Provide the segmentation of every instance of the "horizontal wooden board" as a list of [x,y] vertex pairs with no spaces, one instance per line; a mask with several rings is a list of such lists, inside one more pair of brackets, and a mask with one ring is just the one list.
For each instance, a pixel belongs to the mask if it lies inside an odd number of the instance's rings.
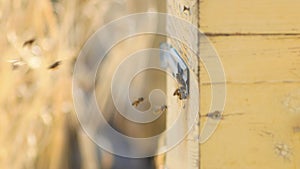
[[200,0],[200,25],[202,30],[206,32],[217,33],[300,33],[300,21],[299,23],[300,13],[299,11],[300,7],[300,1],[296,0],[263,0],[265,1],[257,0],[246,1],[236,0]]
[[[228,83],[242,83],[240,84],[249,83],[289,83],[300,82],[300,36],[224,36],[220,37],[209,37],[220,57],[223,65]],[[201,83],[207,83],[209,80],[202,63],[201,76]],[[200,41],[200,45],[207,45],[202,43]],[[199,51],[203,53],[207,51]],[[208,51],[207,55],[211,55]],[[206,53],[201,54],[206,55]]]

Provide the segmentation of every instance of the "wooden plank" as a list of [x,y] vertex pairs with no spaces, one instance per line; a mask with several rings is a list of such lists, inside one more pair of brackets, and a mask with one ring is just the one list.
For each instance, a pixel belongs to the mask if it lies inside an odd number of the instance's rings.
[[[197,51],[193,51],[197,53],[198,41],[198,31],[195,31],[195,29],[191,28],[191,25],[187,24],[186,25],[181,23],[175,22],[172,19],[171,21],[167,21],[167,30],[168,34],[179,36],[181,41],[176,40],[174,39],[168,38],[168,42],[176,49],[194,72],[197,73],[198,61],[198,60],[197,56],[193,53],[192,49],[196,50]],[[197,0],[187,1],[189,0],[183,0],[179,1],[175,0],[168,0],[167,7],[168,14],[169,14],[187,21],[196,27],[198,26],[198,9]]]
[[201,28],[204,32],[219,33],[300,33],[300,21],[299,23],[300,14],[299,10],[300,6],[300,1],[296,0],[263,0],[265,1],[257,0],[248,1],[232,0],[200,0],[200,12]]
[[[221,122],[213,136],[205,143],[201,145],[201,168],[211,169],[242,168],[257,168],[264,169],[271,168],[278,169],[285,168],[290,169],[299,167],[300,144],[297,129],[300,123],[300,72],[299,65],[300,61],[299,36],[223,36],[219,37],[209,37],[218,52],[223,64],[227,80],[227,94],[224,114],[225,116]],[[201,82],[201,110],[201,114],[208,113],[211,99],[211,88],[208,75],[202,63],[200,72]],[[281,146],[288,150],[280,152]],[[202,119],[201,124],[205,124],[205,119]],[[227,114],[236,114],[238,115],[226,116]],[[245,113],[239,116],[238,113]]]
[[[190,50],[184,44],[184,43],[193,49],[197,50],[198,46],[198,32],[191,30],[189,25],[175,23],[171,20],[167,20],[167,30],[169,34],[178,34],[183,43],[173,39],[168,38],[168,42],[176,49],[188,65],[190,69],[190,73],[194,73],[196,77],[198,74],[198,66],[199,60],[197,56]],[[170,151],[166,153],[166,160],[165,164],[167,168],[178,169],[185,168],[190,169],[194,169],[199,168],[199,144],[188,139],[199,133],[199,129],[197,125],[188,137]],[[198,25],[198,0],[167,0],[167,12],[172,15],[183,19],[191,23],[197,27]],[[178,86],[174,84],[173,79],[167,78],[167,98],[174,98],[173,93]],[[170,108],[167,115],[167,128],[172,126],[172,120],[176,119],[177,110]],[[182,125],[182,131],[178,131],[179,133],[187,129],[187,125],[192,122],[185,119],[178,119]],[[198,106],[198,103],[193,100],[187,102],[189,109],[194,106]],[[178,104],[172,99],[168,99],[168,105],[174,105]],[[197,93],[199,89],[192,88],[190,92]],[[166,141],[172,141],[172,137],[167,136]]]
[[[300,78],[300,45],[299,47],[300,40],[300,36],[296,36],[292,37],[288,36],[247,36],[230,36],[226,37],[209,37],[217,52],[218,52],[224,67],[226,77],[229,83],[282,83],[299,82]],[[200,75],[202,84],[210,81],[206,74],[205,69],[202,64]]]
[[[264,169],[274,168],[272,169],[294,169],[300,167],[299,159],[300,151],[300,141],[299,143],[300,132],[295,131],[295,127],[299,126],[300,118],[300,94],[299,83],[293,83],[289,84],[248,84],[244,85],[238,84],[231,84],[227,85],[227,97],[224,115],[233,114],[230,116],[224,116],[224,118],[213,135],[208,141],[201,145],[201,168],[210,169],[229,169],[227,168],[238,169],[242,168],[247,169],[255,168]],[[201,86],[201,112],[207,112],[210,105],[210,86]],[[280,150],[280,147],[284,147],[285,150]],[[244,113],[240,115],[233,113]],[[204,124],[204,118],[201,124]]]
[[[300,146],[299,138],[300,106],[300,71],[299,67],[300,59],[299,37],[300,33],[299,12],[300,2],[295,0],[238,1],[234,0],[223,1],[219,0],[201,0],[200,5],[200,27],[209,37],[219,54],[224,67],[227,80],[227,96],[224,113],[224,117],[216,131],[208,141],[201,145],[200,154],[201,152],[200,168],[211,169],[224,169],[255,168],[266,169],[270,168],[279,169],[285,168],[290,169],[299,168]],[[205,114],[209,111],[211,99],[211,88],[208,75],[202,63],[200,72],[201,82],[201,114]],[[203,118],[200,124],[204,124],[207,119]]]

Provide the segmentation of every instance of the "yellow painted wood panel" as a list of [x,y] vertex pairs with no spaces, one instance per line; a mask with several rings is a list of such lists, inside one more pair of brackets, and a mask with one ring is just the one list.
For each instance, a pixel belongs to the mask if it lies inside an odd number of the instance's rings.
[[[220,123],[216,131],[208,141],[201,145],[201,168],[206,169],[251,169],[255,168],[264,169],[295,169],[300,168],[300,132],[296,130],[300,123],[300,92],[299,83],[293,83],[291,84],[248,84],[244,85],[238,84],[231,84],[227,85],[227,99],[224,114],[224,118]],[[210,86],[201,86],[201,112],[208,111],[210,103]],[[241,115],[225,116],[233,113],[244,113]],[[285,150],[280,150],[282,146]],[[200,122],[203,124],[205,119]]]
[[299,20],[300,16],[300,0],[200,0],[200,25],[202,30],[206,32],[217,33],[285,33],[300,33],[300,24]]
[[[294,82],[300,82],[300,36],[228,36],[223,36],[221,37],[209,37],[217,52],[218,52],[224,67],[227,80],[231,83],[234,82],[243,83],[247,82],[254,83],[264,83],[271,82],[269,83],[287,82],[285,83]],[[209,80],[205,71],[200,71],[201,82],[204,83]]]
[[[299,130],[300,122],[300,47],[299,49],[300,40],[299,36],[215,36],[209,38],[219,54],[223,64],[227,80],[227,93],[224,114],[224,118],[211,138],[205,143],[200,145],[200,150],[201,158],[200,162],[201,168],[208,169],[241,169],[253,168],[266,169],[293,169],[300,168],[300,134]],[[208,113],[211,99],[211,87],[209,82],[209,78],[202,63],[200,72],[201,84],[201,109],[200,111],[202,115]],[[204,124],[206,118],[203,118],[200,124]],[[242,112],[242,116],[237,114]],[[233,115],[225,116],[232,113]]]
[[[300,116],[300,45],[300,24],[298,20],[300,14],[299,10],[300,2],[295,0],[241,1],[231,0],[227,1],[213,0],[202,0],[200,4],[200,27],[209,37],[219,54],[224,67],[227,80],[227,99],[224,113],[225,117],[211,139],[200,147],[201,158],[200,162],[201,168],[209,169],[246,168],[261,168],[288,169],[299,168],[300,146],[299,134]],[[209,79],[202,64],[202,69],[200,73],[201,85],[201,114],[208,114],[211,98]],[[236,113],[242,113],[242,115],[225,116]],[[205,118],[200,123],[204,124]]]

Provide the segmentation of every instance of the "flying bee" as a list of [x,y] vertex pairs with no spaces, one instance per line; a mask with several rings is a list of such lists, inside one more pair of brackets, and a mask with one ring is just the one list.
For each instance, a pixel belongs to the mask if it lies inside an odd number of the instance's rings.
[[132,106],[137,107],[140,103],[144,101],[144,99],[145,98],[141,97],[139,98],[132,103]]
[[13,59],[15,60],[10,60],[7,62],[11,63],[12,67],[12,70],[15,70],[22,66],[26,64],[23,60],[22,62],[22,59],[16,60],[18,59]]
[[61,61],[57,61],[55,62],[48,67],[48,69],[54,69],[58,67],[61,63]]
[[293,129],[295,133],[300,132],[300,127],[298,126],[296,127],[293,128]]
[[31,38],[33,39],[30,39],[26,41],[23,43],[23,47],[30,46],[37,40],[35,38]]

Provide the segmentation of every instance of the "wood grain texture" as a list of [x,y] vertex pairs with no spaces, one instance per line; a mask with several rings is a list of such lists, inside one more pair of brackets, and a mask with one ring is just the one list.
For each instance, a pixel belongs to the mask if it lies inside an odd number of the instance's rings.
[[[221,60],[224,67],[226,78],[229,83],[281,83],[300,82],[300,36],[245,36],[228,36],[224,37],[209,37],[216,50],[219,54]],[[205,71],[205,69],[202,64],[203,69],[200,73],[201,81],[203,83],[207,82],[209,79]]]
[[299,10],[300,6],[300,1],[296,0],[254,0],[250,1],[230,0],[200,0],[200,18],[201,22],[200,24],[201,28],[204,32],[219,33],[287,33],[300,33],[300,21],[299,23],[300,14]]
[[[205,143],[200,145],[200,168],[211,169],[243,168],[278,169],[294,169],[299,168],[300,147],[298,127],[300,123],[300,52],[300,32],[299,13],[300,2],[295,0],[238,1],[234,0],[223,1],[219,0],[203,0],[198,3],[200,9],[199,20],[200,28],[210,39],[222,61],[227,80],[227,97],[224,114],[228,115],[221,122],[213,136]],[[200,65],[201,114],[207,114],[211,103],[211,83],[203,65]],[[203,118],[200,124],[204,124],[206,118]],[[176,3],[184,3],[183,0]]]
[[[179,35],[180,39],[184,41],[180,42],[173,39],[168,38],[168,42],[176,49],[188,65],[190,69],[190,73],[194,74],[195,78],[198,74],[198,69],[199,59],[189,48],[195,49],[197,54],[198,50],[198,33],[196,29],[192,30],[189,24],[179,24],[171,20],[167,20],[167,32],[170,34],[175,34]],[[190,169],[194,169],[199,168],[199,144],[195,141],[191,141],[187,138],[192,137],[199,134],[199,127],[196,126],[189,136],[178,145],[170,151],[166,153],[166,168],[179,169],[183,168]],[[167,0],[167,12],[172,15],[188,21],[196,27],[198,26],[198,0]],[[174,97],[173,93],[178,86],[178,84],[174,84],[171,79],[167,79],[167,94],[168,98]],[[176,113],[178,110],[169,109],[167,117],[167,127],[171,127],[173,121],[169,120],[176,118]],[[184,118],[182,119],[177,119],[180,123],[184,132],[188,125],[192,122]],[[192,99],[187,102],[188,109],[193,109],[192,106],[199,106],[198,102]],[[178,104],[180,103],[172,102],[170,98],[167,105]],[[198,89],[192,88],[190,92],[196,93]],[[173,138],[167,136],[166,140],[171,139]],[[190,112],[184,112],[188,115]]]
[[[300,108],[300,93],[299,84],[262,84],[256,85],[248,84],[244,85],[236,84],[231,84],[227,85],[227,97],[224,115],[229,115],[224,117],[213,136],[205,143],[201,145],[201,168],[210,169],[226,169],[230,168],[235,169],[241,169],[239,168],[249,169],[253,168],[266,169],[272,168],[277,169],[294,169],[299,168],[299,155],[300,150],[299,143],[300,132],[296,133],[293,129],[295,126],[299,126],[300,120],[300,115],[299,111],[293,111],[296,107]],[[209,111],[210,101],[210,86],[201,86],[201,113]],[[280,154],[277,147],[282,144],[287,146],[287,151]],[[201,124],[204,124],[204,118]]]
[[189,0],[180,0],[182,1],[174,0],[168,0],[167,6],[168,14],[172,15],[179,18],[187,21],[187,24],[180,23],[173,20],[167,20],[167,30],[168,34],[175,35],[180,38],[181,41],[169,38],[168,41],[180,54],[186,62],[190,67],[192,71],[197,72],[198,64],[198,57],[194,54],[198,52],[198,32],[190,26],[193,25],[197,28],[198,24],[198,9],[197,0],[187,1]]
[[[270,168],[279,169],[295,169],[300,167],[299,159],[300,155],[300,144],[299,140],[300,134],[295,128],[300,125],[300,71],[299,67],[300,63],[300,39],[299,35],[289,33],[290,26],[297,26],[297,24],[281,24],[277,27],[268,25],[269,19],[262,17],[257,20],[250,22],[245,14],[245,9],[236,13],[235,17],[231,14],[230,22],[235,23],[230,25],[225,21],[221,23],[221,20],[215,19],[209,22],[216,24],[224,25],[224,29],[211,29],[208,31],[220,33],[208,33],[208,36],[218,53],[223,64],[225,73],[227,80],[227,94],[224,113],[224,117],[213,136],[205,143],[201,145],[201,168],[210,169],[238,169],[242,168],[247,169],[255,168],[266,169]],[[208,113],[211,99],[211,88],[208,75],[203,64],[200,67],[201,89],[201,114]],[[249,4],[249,11],[254,12],[263,8],[268,12],[265,15],[269,17],[273,16],[270,10],[276,10],[279,1],[274,1],[274,7],[260,6],[266,2]],[[228,9],[223,7],[221,1],[217,1],[221,3],[213,7],[220,17],[230,17],[224,14]],[[281,17],[274,18],[271,23],[287,21],[289,19],[281,19],[293,14],[293,10],[290,12],[280,13]],[[231,7],[238,10],[239,5],[247,3],[243,1]],[[205,19],[201,17],[201,23],[205,23],[208,18],[209,14],[207,14]],[[202,6],[201,12],[207,12],[205,6]],[[251,23],[252,26],[244,27],[245,23]],[[286,5],[293,5],[290,1],[282,7]],[[203,119],[200,124],[204,124],[205,119]],[[259,28],[252,25],[261,25]],[[206,3],[213,3],[213,0]],[[225,34],[222,32],[229,32]]]

